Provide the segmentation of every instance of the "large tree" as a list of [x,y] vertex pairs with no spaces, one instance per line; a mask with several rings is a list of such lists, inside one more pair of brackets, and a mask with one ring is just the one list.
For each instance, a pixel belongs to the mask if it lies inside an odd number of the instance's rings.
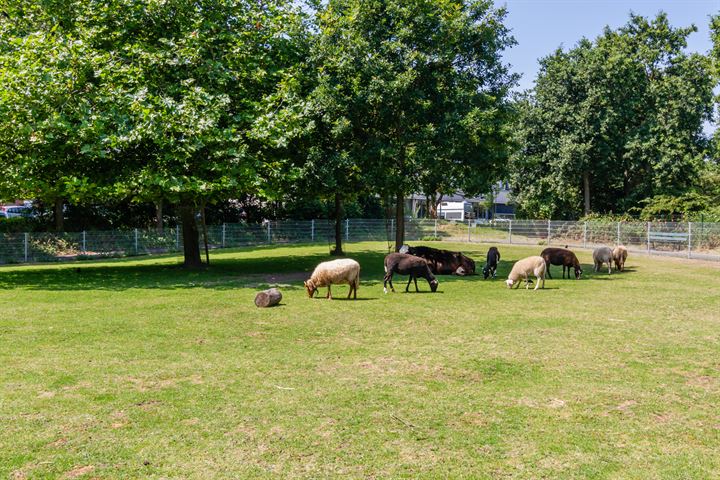
[[[111,154],[112,140],[124,133],[116,102],[103,88],[101,78],[109,72],[107,58],[87,44],[77,26],[78,12],[75,2],[59,3],[54,5],[30,1],[2,2],[0,20],[0,169],[0,198],[35,198],[53,207],[57,231],[63,229],[64,202],[92,195],[101,197],[99,185],[107,186],[117,174],[108,161]],[[92,171],[92,180],[87,176]]]
[[[178,204],[182,223],[186,266],[195,267],[201,265],[196,214],[205,203],[262,190],[266,180],[279,174],[279,161],[254,133],[268,97],[273,94],[285,74],[285,68],[297,62],[295,38],[303,32],[299,11],[292,0],[179,0],[175,1],[129,0],[48,2],[25,0],[20,7],[8,9],[2,28],[14,35],[2,39],[3,68],[13,73],[12,95],[0,103],[3,112],[14,107],[10,122],[4,117],[5,126],[19,125],[2,138],[3,158],[11,162],[2,168],[26,183],[14,182],[16,191],[63,198],[69,188],[78,201],[110,195]],[[16,102],[28,90],[31,102]],[[6,26],[18,17],[22,28]]]
[[584,39],[567,52],[560,49],[543,59],[534,90],[519,104],[520,118],[516,131],[519,150],[512,160],[512,183],[521,211],[531,216],[576,217],[582,213],[624,211],[655,195],[683,193],[691,187],[699,174],[707,142],[702,130],[703,122],[710,119],[713,83],[707,56],[684,53],[687,36],[697,28],[672,28],[665,14],[660,14],[652,20],[632,14],[628,23],[618,30],[608,29],[594,41]]
[[423,189],[423,181],[434,175],[444,175],[450,188],[460,186],[470,191],[485,191],[497,177],[507,152],[507,96],[514,79],[500,59],[501,52],[513,42],[503,24],[504,10],[494,8],[491,1],[429,0],[331,0],[318,8],[316,28],[317,36],[312,60],[314,87],[307,97],[309,114],[314,130],[323,140],[314,144],[308,155],[310,161],[322,162],[324,167],[310,169],[316,176],[320,171],[327,188],[343,194],[354,191],[358,180],[383,198],[393,198],[396,202],[396,250],[404,243],[404,199],[408,193]]

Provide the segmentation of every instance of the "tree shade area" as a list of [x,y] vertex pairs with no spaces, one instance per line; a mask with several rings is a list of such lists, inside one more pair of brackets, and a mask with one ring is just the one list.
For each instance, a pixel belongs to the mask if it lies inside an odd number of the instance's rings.
[[[262,219],[275,218],[278,210],[306,215],[323,209],[336,223],[336,253],[342,253],[341,219],[362,204],[403,225],[405,197],[417,191],[431,202],[459,190],[469,195],[490,194],[495,181],[509,178],[519,214],[544,218],[575,218],[587,214],[714,210],[720,199],[719,137],[707,138],[702,131],[719,99],[712,94],[720,76],[720,16],[710,19],[714,48],[706,55],[684,53],[683,46],[694,27],[673,28],[663,13],[652,19],[632,15],[625,26],[544,57],[535,88],[516,99],[509,92],[517,83],[502,55],[515,42],[504,23],[505,11],[488,0],[334,0],[304,4],[289,0],[105,1],[0,0],[0,199],[32,199],[52,215],[55,230],[62,231],[69,211],[86,224],[90,211],[108,213],[97,218],[156,218],[159,231],[167,214],[183,228],[186,267],[201,266],[200,239],[204,225],[236,205],[264,204]],[[404,242],[404,231],[396,229],[395,248]],[[112,216],[112,209],[138,213]]]

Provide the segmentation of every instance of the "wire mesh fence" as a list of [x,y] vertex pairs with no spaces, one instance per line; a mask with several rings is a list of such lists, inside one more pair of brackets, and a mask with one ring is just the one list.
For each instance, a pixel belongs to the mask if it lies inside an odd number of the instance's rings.
[[[602,245],[612,246],[622,244],[632,251],[720,261],[720,223],[680,222],[617,222],[601,221],[583,222],[539,220],[453,221],[426,219],[407,219],[404,224],[406,242],[430,242],[436,240],[461,242],[496,243],[566,246],[576,248],[592,248]],[[183,249],[181,229],[175,227],[159,231],[142,229],[59,233],[0,233],[0,263],[33,263],[54,261],[142,255],[178,252]],[[258,224],[237,223],[208,226],[208,246],[213,249],[280,244],[326,244],[330,249],[335,243],[335,223],[330,220],[309,220],[305,221],[275,221]],[[394,219],[345,219],[341,225],[341,234],[344,242],[385,241],[390,249],[394,242],[396,226]]]

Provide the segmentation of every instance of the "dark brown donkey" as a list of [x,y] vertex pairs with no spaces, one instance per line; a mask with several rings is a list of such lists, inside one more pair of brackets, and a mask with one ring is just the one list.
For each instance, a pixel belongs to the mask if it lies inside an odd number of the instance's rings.
[[546,270],[548,278],[552,278],[550,271],[550,265],[563,265],[563,278],[565,278],[565,271],[567,267],[568,278],[570,278],[570,268],[573,267],[574,269],[576,279],[580,279],[582,271],[578,258],[572,251],[562,248],[551,248],[553,247],[544,249],[541,253],[541,257],[545,260],[547,266]]

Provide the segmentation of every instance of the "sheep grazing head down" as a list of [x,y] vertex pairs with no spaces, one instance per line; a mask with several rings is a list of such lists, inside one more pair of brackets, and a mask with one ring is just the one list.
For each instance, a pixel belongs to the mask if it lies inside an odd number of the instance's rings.
[[439,283],[437,279],[433,278],[429,283],[430,283],[431,291],[435,293],[438,287]]
[[506,284],[508,288],[512,288],[513,284],[514,286],[514,281],[510,279],[508,279],[507,281],[506,279]]
[[317,288],[311,280],[308,280],[304,282],[304,283],[307,293],[310,298],[314,298],[313,297],[317,291]]

